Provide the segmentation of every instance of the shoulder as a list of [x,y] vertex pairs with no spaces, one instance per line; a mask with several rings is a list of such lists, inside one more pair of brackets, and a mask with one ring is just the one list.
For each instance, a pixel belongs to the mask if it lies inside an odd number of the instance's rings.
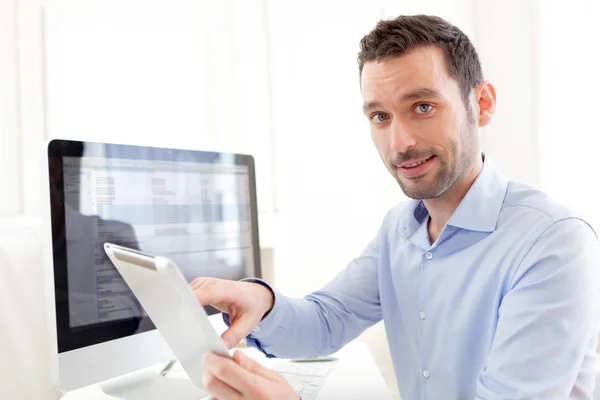
[[384,218],[382,224],[382,228],[386,228],[384,229],[387,230],[396,226],[400,223],[405,219],[410,217],[412,209],[414,211],[415,207],[419,202],[415,200],[405,200],[398,203],[390,209],[389,209]]
[[[523,184],[510,182],[500,216],[498,226],[510,239],[513,247],[520,255],[513,279],[513,284],[528,275],[540,278],[551,276],[566,268],[572,270],[573,274],[582,280],[591,279],[596,274],[597,264],[600,260],[600,248],[597,235],[592,226],[581,212],[565,205],[546,193]],[[578,268],[571,268],[574,264]]]
[[498,221],[498,228],[509,227],[518,227],[522,233],[529,232],[534,236],[538,237],[551,228],[565,228],[565,234],[574,230],[584,235],[591,233],[597,237],[596,233],[586,217],[579,211],[562,203],[547,193],[518,182],[510,181],[507,190]]

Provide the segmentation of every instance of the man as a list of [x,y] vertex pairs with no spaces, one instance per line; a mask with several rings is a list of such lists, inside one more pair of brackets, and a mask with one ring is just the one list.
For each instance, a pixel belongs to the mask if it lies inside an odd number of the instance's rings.
[[[267,354],[281,357],[308,357],[333,353],[379,320],[384,320],[400,393],[403,399],[591,399],[594,387],[595,353],[599,319],[598,268],[600,253],[596,235],[587,222],[539,191],[506,179],[480,149],[479,129],[491,122],[496,105],[496,92],[491,83],[484,81],[477,53],[465,33],[440,18],[428,16],[404,16],[379,23],[362,41],[358,59],[365,116],[369,119],[372,138],[386,166],[410,200],[390,210],[376,236],[361,255],[324,288],[301,299],[288,299],[262,281],[242,282],[197,279],[192,285],[201,304],[212,304],[227,314],[231,326],[222,336],[231,348],[243,338]],[[205,357],[207,389],[218,399],[298,399],[280,377],[237,354],[233,361],[212,355]]]

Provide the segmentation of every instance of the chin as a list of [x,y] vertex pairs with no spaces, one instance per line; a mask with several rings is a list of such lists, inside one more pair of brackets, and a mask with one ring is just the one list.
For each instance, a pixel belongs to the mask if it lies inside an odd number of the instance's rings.
[[430,185],[423,182],[422,184],[413,184],[416,182],[410,182],[407,184],[398,179],[398,181],[402,190],[406,196],[412,199],[418,200],[422,200],[434,198],[439,197],[438,192],[434,186],[435,185]]

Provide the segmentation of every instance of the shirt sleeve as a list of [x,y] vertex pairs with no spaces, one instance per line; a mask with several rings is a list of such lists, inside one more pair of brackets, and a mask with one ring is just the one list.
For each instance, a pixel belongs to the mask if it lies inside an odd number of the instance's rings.
[[[484,368],[479,374],[477,384],[477,399],[504,399],[508,398],[543,399],[591,398],[594,386],[596,338],[598,334],[600,301],[598,280],[600,263],[600,253],[597,237],[589,225],[579,219],[572,218],[556,222],[541,234],[523,259],[499,308],[497,330]],[[576,381],[583,382],[581,387],[574,387]]]
[[345,269],[337,275],[335,279],[319,290],[299,299],[287,298],[263,281],[257,282],[266,286],[272,290],[275,296],[274,306],[270,312],[246,339],[247,344],[256,347],[268,356],[287,358],[314,357],[333,353],[382,318],[378,284],[379,234],[367,247],[360,256],[351,261]]

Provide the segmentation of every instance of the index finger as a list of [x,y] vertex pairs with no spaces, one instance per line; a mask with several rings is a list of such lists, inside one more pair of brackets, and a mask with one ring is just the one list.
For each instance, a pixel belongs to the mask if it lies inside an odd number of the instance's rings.
[[213,305],[222,301],[219,295],[219,291],[215,290],[215,285],[216,281],[212,278],[206,278],[200,277],[191,282],[190,286],[196,297],[199,302],[204,306],[209,305]]
[[202,277],[197,277],[189,284],[190,286],[193,290],[209,283],[214,278]]

